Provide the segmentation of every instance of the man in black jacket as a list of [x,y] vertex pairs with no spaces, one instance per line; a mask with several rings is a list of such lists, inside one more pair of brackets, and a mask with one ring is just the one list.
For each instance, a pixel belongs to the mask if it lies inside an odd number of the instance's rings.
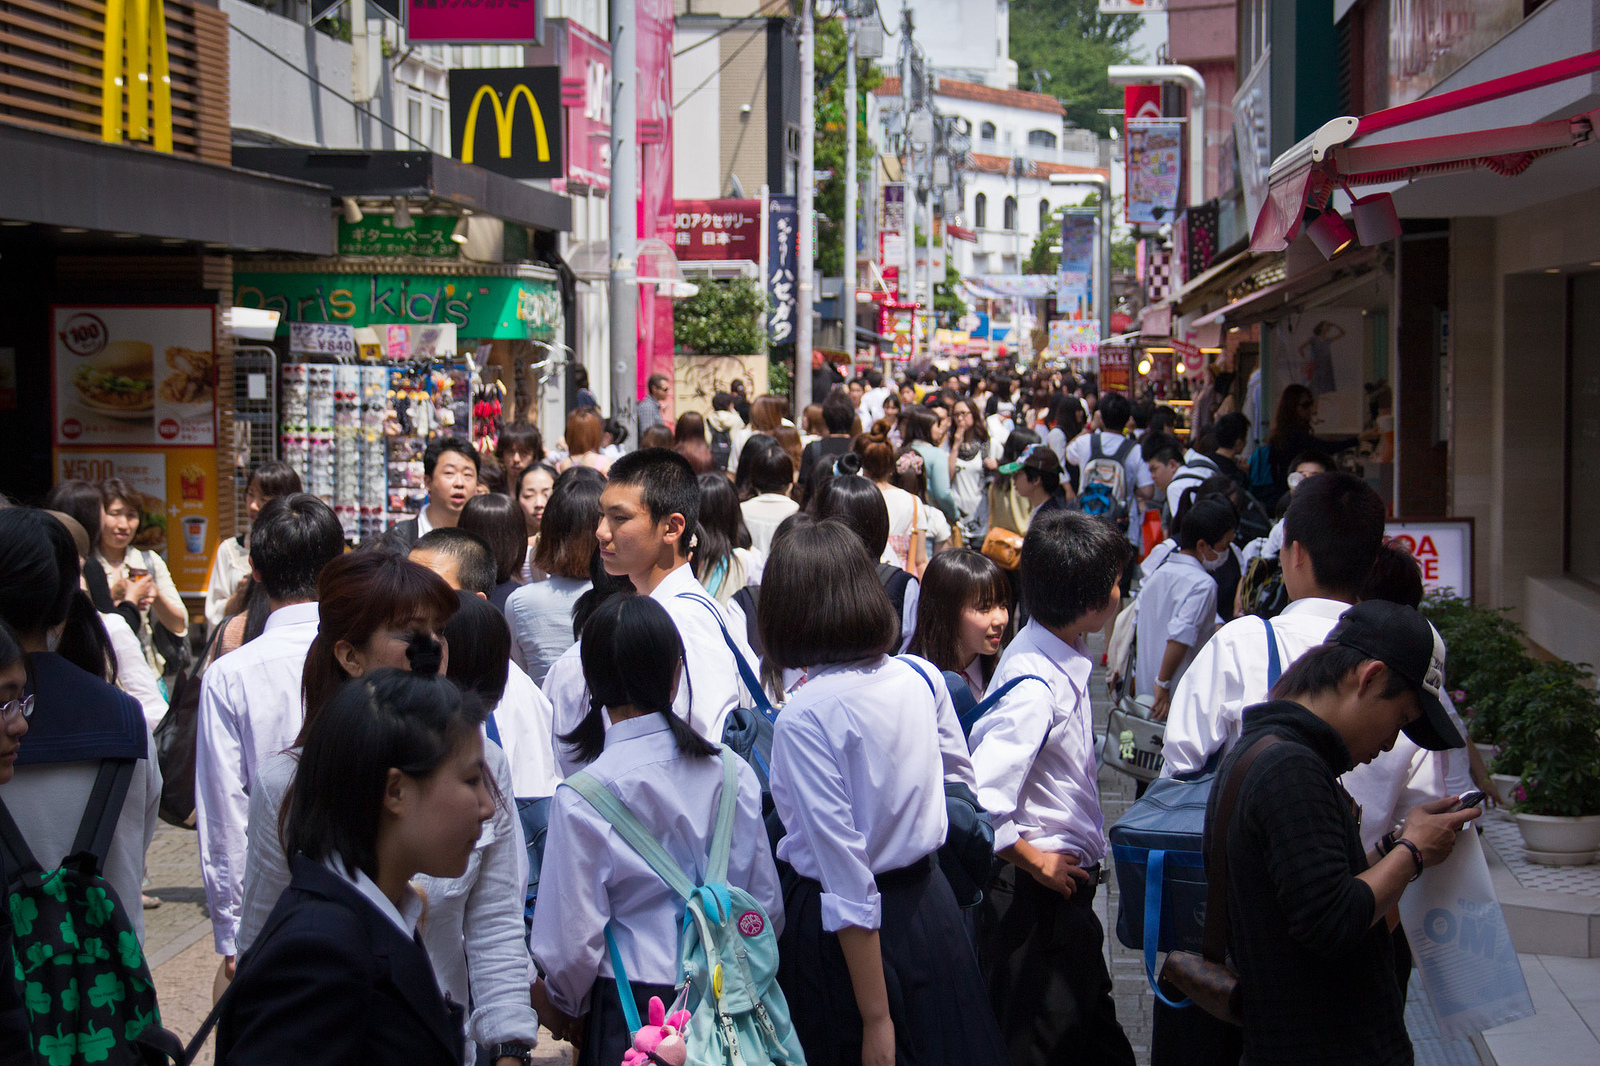
[[1245,1059],[1254,1066],[1308,1062],[1406,1066],[1413,1062],[1385,917],[1422,870],[1448,858],[1460,828],[1481,813],[1476,807],[1452,812],[1456,796],[1413,807],[1402,828],[1367,854],[1361,846],[1358,812],[1338,776],[1392,747],[1400,730],[1425,749],[1442,750],[1465,745],[1440,701],[1445,649],[1440,636],[1416,609],[1372,600],[1346,611],[1324,644],[1303,656],[1282,676],[1269,702],[1246,709],[1242,737],[1222,765],[1208,811],[1206,837],[1215,832],[1218,800],[1234,764],[1266,734],[1277,737],[1247,767],[1227,834],[1229,948],[1242,985]]

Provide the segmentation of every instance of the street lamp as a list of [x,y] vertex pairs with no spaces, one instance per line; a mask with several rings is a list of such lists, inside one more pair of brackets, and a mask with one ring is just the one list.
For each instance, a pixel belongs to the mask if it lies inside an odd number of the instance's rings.
[[1193,68],[1185,65],[1113,65],[1108,68],[1108,81],[1113,85],[1123,86],[1153,83],[1170,83],[1183,85],[1187,89],[1189,105],[1188,130],[1189,152],[1189,206],[1195,206],[1204,203],[1205,150],[1205,122],[1206,88],[1201,74]]

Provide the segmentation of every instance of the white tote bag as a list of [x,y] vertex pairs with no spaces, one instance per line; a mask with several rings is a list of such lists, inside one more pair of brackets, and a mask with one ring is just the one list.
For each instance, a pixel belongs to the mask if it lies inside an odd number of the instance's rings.
[[1418,971],[1443,1036],[1463,1037],[1533,1015],[1534,1009],[1491,877],[1478,834],[1469,828],[1461,833],[1449,859],[1425,871],[1402,897],[1398,907]]

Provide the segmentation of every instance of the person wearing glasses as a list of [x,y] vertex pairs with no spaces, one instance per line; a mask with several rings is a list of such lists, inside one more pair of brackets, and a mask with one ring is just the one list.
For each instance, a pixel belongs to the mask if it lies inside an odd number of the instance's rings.
[[[8,782],[13,777],[16,758],[32,712],[33,697],[25,694],[27,675],[22,651],[9,627],[0,621],[0,785]],[[14,1061],[19,1066],[28,1060],[27,1041],[28,1025],[19,985],[12,981],[0,982],[0,1047],[14,1048],[13,1052],[0,1053],[0,1066],[9,1066]],[[9,910],[0,911],[0,959],[12,955],[13,931]],[[5,868],[4,856],[0,854],[0,884],[8,883],[9,875]]]

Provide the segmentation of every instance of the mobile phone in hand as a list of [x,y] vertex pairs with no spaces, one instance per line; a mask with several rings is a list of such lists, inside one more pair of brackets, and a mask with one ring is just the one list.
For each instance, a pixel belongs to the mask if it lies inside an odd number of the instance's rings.
[[1488,795],[1482,790],[1475,790],[1460,797],[1456,804],[1450,810],[1454,812],[1474,807],[1483,808]]

